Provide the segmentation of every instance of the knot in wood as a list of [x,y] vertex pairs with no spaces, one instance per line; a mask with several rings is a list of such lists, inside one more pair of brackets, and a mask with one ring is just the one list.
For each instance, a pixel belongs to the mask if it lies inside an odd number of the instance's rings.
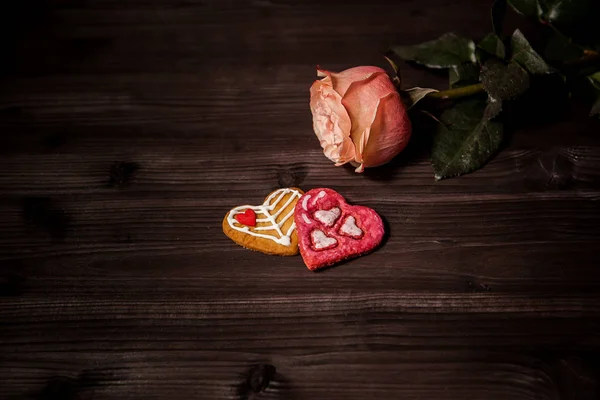
[[248,373],[248,377],[247,381],[248,387],[251,391],[257,393],[263,391],[269,385],[270,381],[274,378],[276,371],[275,366],[268,364],[260,364],[254,366],[250,369]]

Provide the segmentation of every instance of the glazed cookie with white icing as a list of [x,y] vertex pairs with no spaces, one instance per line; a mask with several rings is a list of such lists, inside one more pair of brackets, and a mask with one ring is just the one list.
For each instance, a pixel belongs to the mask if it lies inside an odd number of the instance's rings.
[[261,205],[256,206],[246,205],[235,207],[228,212],[223,221],[223,232],[236,243],[248,249],[274,255],[289,256],[298,254],[298,238],[294,216],[295,205],[305,192],[297,188],[283,188],[270,193]]

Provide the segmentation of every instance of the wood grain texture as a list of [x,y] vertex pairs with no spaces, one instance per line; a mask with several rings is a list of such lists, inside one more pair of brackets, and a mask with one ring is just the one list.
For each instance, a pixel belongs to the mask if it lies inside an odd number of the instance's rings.
[[[484,169],[457,179],[435,182],[429,161],[430,131],[416,131],[408,148],[389,165],[356,175],[351,168],[336,168],[323,156],[312,130],[307,94],[318,64],[333,71],[365,63],[386,67],[380,53],[389,45],[427,41],[447,31],[480,38],[490,30],[489,2],[462,0],[347,1],[235,0],[25,0],[0,5],[1,30],[0,97],[0,399],[72,400],[77,399],[460,399],[595,400],[600,398],[600,207],[600,122],[579,105],[543,109],[554,118],[541,124],[531,121],[513,132],[510,142]],[[299,257],[271,257],[239,248],[223,235],[219,224],[227,211],[236,205],[261,201],[273,188],[331,186],[353,202],[373,207],[384,217],[389,236],[377,252],[316,274],[307,270]],[[403,86],[445,87],[445,77],[401,64]],[[508,23],[521,26],[525,22],[512,15]]]

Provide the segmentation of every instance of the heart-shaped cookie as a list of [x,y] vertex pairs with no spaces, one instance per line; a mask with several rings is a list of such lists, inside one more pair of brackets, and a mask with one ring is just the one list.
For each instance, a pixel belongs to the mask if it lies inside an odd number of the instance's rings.
[[229,211],[225,217],[222,224],[224,233],[236,243],[246,248],[269,254],[287,256],[298,254],[298,236],[296,230],[296,224],[294,220],[294,210],[296,204],[304,192],[296,188],[281,188],[269,194],[262,205],[256,206],[247,205],[236,207]]
[[300,252],[305,263],[310,270],[316,270],[323,267],[332,265],[346,259],[357,257],[373,250],[381,243],[384,235],[384,228],[382,220],[374,210],[368,207],[348,205],[341,195],[333,190],[325,188],[320,188],[307,191],[296,204],[294,216],[297,227]]

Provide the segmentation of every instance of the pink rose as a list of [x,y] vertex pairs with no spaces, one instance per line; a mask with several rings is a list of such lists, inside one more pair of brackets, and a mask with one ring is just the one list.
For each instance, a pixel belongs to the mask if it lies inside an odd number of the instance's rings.
[[356,172],[362,172],[365,167],[373,167],[387,163],[407,146],[411,133],[411,124],[398,92],[386,72],[381,68],[369,66],[354,67],[338,73],[317,69],[317,75],[324,78],[313,83],[310,90],[310,106],[313,117],[313,128],[326,156],[338,166],[350,162],[357,163]]

